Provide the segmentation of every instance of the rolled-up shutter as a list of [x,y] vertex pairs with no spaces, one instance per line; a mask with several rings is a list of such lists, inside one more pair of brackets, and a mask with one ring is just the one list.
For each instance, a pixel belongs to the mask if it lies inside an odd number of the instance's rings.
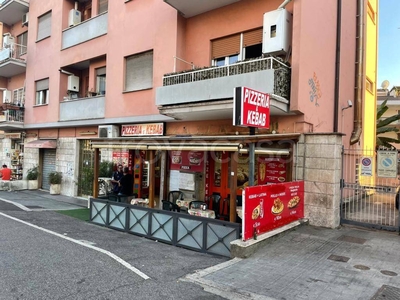
[[46,190],[50,190],[50,186],[49,175],[52,172],[56,170],[56,150],[54,149],[45,149],[43,153],[43,162],[42,175],[43,173],[42,180],[42,189]]
[[243,33],[243,46],[246,47],[254,45],[261,44],[262,42],[263,29],[261,28],[254,30]]
[[213,59],[217,58],[224,57],[240,53],[240,34],[235,34],[237,35],[234,35],[222,38],[212,41],[212,57]]
[[37,40],[40,40],[45,38],[51,35],[51,15],[52,17],[51,10],[50,12],[38,18],[38,27]]

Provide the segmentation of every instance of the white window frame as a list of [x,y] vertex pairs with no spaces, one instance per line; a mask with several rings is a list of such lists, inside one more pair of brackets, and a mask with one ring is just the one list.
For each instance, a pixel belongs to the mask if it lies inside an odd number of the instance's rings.
[[17,36],[17,41],[18,53],[19,55],[23,55],[27,53],[27,49],[28,35],[28,31],[25,31],[25,32]]
[[47,78],[45,79],[39,80],[35,82],[36,88],[36,94],[35,105],[43,105],[48,104],[49,100],[49,79]]
[[26,88],[22,87],[21,88],[13,90],[13,103],[17,105],[23,106],[25,103],[25,89]]

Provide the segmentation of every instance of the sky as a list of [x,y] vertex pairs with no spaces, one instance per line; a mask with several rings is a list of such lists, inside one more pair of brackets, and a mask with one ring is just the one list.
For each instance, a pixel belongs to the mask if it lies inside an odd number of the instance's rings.
[[394,86],[400,86],[400,0],[379,0],[378,21],[378,61],[377,88],[381,88],[381,85],[384,80],[389,80],[389,89]]

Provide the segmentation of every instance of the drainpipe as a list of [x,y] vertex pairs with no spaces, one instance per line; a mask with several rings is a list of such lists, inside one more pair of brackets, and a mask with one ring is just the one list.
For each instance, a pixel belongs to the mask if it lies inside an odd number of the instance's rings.
[[292,1],[293,0],[285,0],[278,8],[278,10],[281,9],[285,8],[288,3]]
[[357,0],[357,19],[356,42],[356,68],[355,81],[356,85],[355,90],[354,120],[354,128],[350,140],[350,144],[352,145],[359,142],[361,136],[362,130],[362,98],[363,76],[364,54],[364,43],[365,39],[364,34],[364,14],[365,16],[364,7],[364,0]]
[[335,78],[334,99],[334,119],[333,132],[338,132],[339,109],[339,101],[340,69],[340,60],[341,38],[341,14],[342,0],[338,0],[337,5],[337,27],[336,32],[337,30],[336,37],[336,52],[335,65],[336,63],[335,70]]

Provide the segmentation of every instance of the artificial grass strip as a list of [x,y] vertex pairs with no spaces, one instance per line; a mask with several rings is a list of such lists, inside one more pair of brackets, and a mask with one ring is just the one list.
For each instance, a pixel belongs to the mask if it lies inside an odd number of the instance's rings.
[[84,221],[89,221],[89,216],[90,218],[89,212],[90,212],[89,208],[84,208],[80,209],[66,210],[61,210],[55,211],[61,214],[67,215]]

